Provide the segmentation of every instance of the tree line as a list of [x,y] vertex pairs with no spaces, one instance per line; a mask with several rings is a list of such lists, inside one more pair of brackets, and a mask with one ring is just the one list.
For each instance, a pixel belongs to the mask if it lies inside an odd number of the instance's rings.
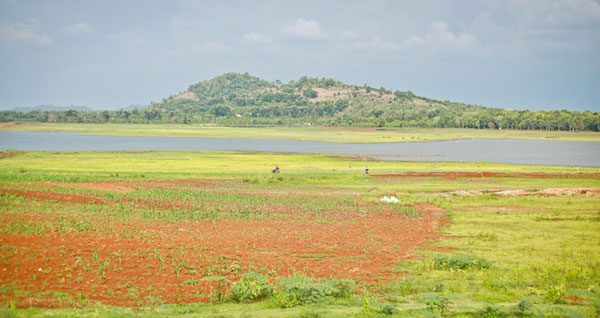
[[6,111],[0,112],[0,122],[9,122],[13,121],[51,123],[144,123],[167,124],[195,124],[210,123],[240,125],[300,125],[308,122],[314,125],[344,126],[385,127],[457,128],[500,129],[582,131],[600,131],[600,117],[598,113],[588,111],[584,112],[570,111],[523,111],[490,109],[473,112],[457,113],[436,109],[430,110],[406,109],[388,112],[377,110],[368,112],[360,111],[355,114],[341,113],[349,106],[344,103],[325,103],[309,106],[298,106],[276,105],[248,107],[249,117],[234,113],[228,106],[212,106],[192,112],[166,110],[155,108],[127,111],[105,111],[99,112],[79,111],[70,109],[65,111],[30,111],[26,112]]

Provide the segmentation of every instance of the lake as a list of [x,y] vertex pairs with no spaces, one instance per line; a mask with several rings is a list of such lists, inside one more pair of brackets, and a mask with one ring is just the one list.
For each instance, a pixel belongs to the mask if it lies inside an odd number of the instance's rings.
[[357,144],[283,140],[200,138],[142,137],[90,136],[66,133],[30,132],[0,132],[0,150],[43,151],[146,151],[247,151],[270,152],[351,155],[371,155],[377,160],[400,161],[470,162],[487,162],[513,164],[600,167],[600,143],[586,142],[519,140],[467,140],[409,143],[385,143]]

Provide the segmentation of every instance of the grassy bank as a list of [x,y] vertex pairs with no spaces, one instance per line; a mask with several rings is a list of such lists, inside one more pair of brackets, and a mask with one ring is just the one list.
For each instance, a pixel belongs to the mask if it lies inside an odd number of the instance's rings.
[[[517,173],[537,172],[542,173],[599,173],[600,169],[596,168],[565,167],[555,166],[531,166],[481,163],[361,161],[369,159],[363,157],[296,154],[278,154],[243,152],[60,152],[29,152],[20,154],[15,157],[3,159],[0,169],[1,176],[7,181],[63,180],[68,181],[105,180],[176,180],[198,178],[253,178],[259,180],[267,180],[273,177],[269,172],[278,164],[287,183],[303,183],[311,180],[315,182],[335,184],[341,180],[353,184],[364,184],[364,170],[367,165],[372,174],[383,174],[417,172],[494,172]],[[421,182],[436,181],[430,178]]]
[[507,130],[442,128],[428,129],[409,128],[395,129],[352,128],[294,127],[225,127],[190,125],[113,124],[33,124],[7,125],[0,127],[0,131],[68,132],[90,135],[121,136],[169,137],[210,138],[242,138],[316,141],[352,143],[420,142],[465,139],[515,139],[600,142],[600,133],[596,132],[535,131],[519,130]]
[[[595,317],[600,311],[600,200],[600,169],[489,164],[364,162],[353,157],[221,152],[92,152],[56,153],[18,153],[0,160],[0,258],[4,271],[0,272],[0,317],[104,316],[123,317],[452,317]],[[380,202],[383,196],[396,196],[399,204]],[[269,173],[276,164],[282,169],[279,175]],[[373,175],[363,175],[365,164]],[[417,207],[435,207],[429,212]],[[393,175],[382,179],[379,174]]]

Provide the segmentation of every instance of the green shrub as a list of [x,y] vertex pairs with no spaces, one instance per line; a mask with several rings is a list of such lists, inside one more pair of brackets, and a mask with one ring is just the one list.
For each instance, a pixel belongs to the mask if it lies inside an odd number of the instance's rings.
[[342,298],[347,297],[353,294],[356,286],[356,284],[354,281],[347,279],[332,279],[328,280],[325,280],[323,283],[333,289],[331,291],[331,296],[335,298]]
[[417,298],[419,301],[427,305],[428,308],[433,311],[438,311],[442,313],[447,311],[450,301],[446,297],[433,293],[425,293],[417,295]]
[[273,297],[274,303],[281,308],[289,308],[301,305],[320,303],[335,298],[339,298],[349,296],[353,291],[353,282],[345,280],[329,280],[319,283],[314,282],[312,278],[300,275],[296,275],[288,278],[282,278]]
[[449,255],[451,256],[443,255],[438,255],[434,258],[433,263],[435,269],[452,270],[467,270],[486,269],[491,266],[491,262],[484,259],[472,255],[464,254]]
[[233,301],[240,303],[247,303],[262,300],[272,295],[273,291],[273,287],[268,282],[263,275],[255,273],[248,273],[243,276],[241,280],[232,284],[231,289],[231,297]]
[[386,304],[381,306],[376,305],[372,305],[369,297],[364,297],[363,302],[362,311],[355,317],[378,317],[381,315],[394,315],[400,311],[394,306],[390,304]]
[[382,306],[379,310],[380,313],[388,315],[392,315],[398,313],[399,311],[397,308],[389,304],[385,304],[387,305]]
[[487,318],[503,318],[513,317],[516,315],[513,315],[508,311],[502,308],[496,306],[488,305],[484,310],[478,313],[478,317]]
[[517,311],[522,314],[526,313],[531,312],[534,307],[534,304],[538,304],[542,302],[543,301],[540,297],[536,296],[529,296],[524,298],[523,298],[519,304],[517,306]]
[[565,302],[564,298],[566,291],[564,284],[559,286],[552,286],[546,291],[544,299],[549,303],[556,304],[564,303]]

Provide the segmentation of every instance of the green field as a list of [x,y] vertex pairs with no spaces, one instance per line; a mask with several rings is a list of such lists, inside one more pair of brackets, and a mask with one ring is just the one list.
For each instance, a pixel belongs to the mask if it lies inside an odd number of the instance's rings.
[[[408,163],[363,161],[358,157],[227,152],[1,152],[0,171],[0,317],[435,317],[596,317],[600,312],[600,169],[590,168],[506,165],[481,163]],[[145,126],[138,133],[193,137],[219,135],[217,127]],[[100,134],[112,125],[44,125],[18,127],[22,129],[50,129],[78,131]],[[238,128],[229,137],[244,133],[244,137],[275,138],[285,129]],[[135,125],[114,125],[116,134],[135,135]],[[298,128],[304,138],[319,137],[317,128]],[[376,131],[353,137],[364,142],[389,131]],[[438,132],[410,131],[424,140],[434,140]],[[398,204],[381,202],[382,196],[396,196]],[[280,174],[269,173],[276,164],[282,169]],[[397,130],[394,139],[410,130]],[[575,138],[579,133],[565,134],[563,138]],[[595,140],[597,134],[580,134]],[[456,137],[464,130],[450,130]],[[372,175],[363,174],[367,164]],[[353,141],[343,135],[338,141]],[[339,131],[323,130],[335,135]]]
[[229,127],[194,125],[163,125],[141,124],[32,124],[25,124],[0,127],[0,131],[68,132],[89,135],[162,137],[219,138],[242,138],[317,141],[330,142],[357,143],[419,142],[464,139],[519,139],[600,142],[600,132],[578,132],[530,130],[502,130],[480,129],[440,128],[430,129],[408,128],[390,129],[360,128],[288,127]]

